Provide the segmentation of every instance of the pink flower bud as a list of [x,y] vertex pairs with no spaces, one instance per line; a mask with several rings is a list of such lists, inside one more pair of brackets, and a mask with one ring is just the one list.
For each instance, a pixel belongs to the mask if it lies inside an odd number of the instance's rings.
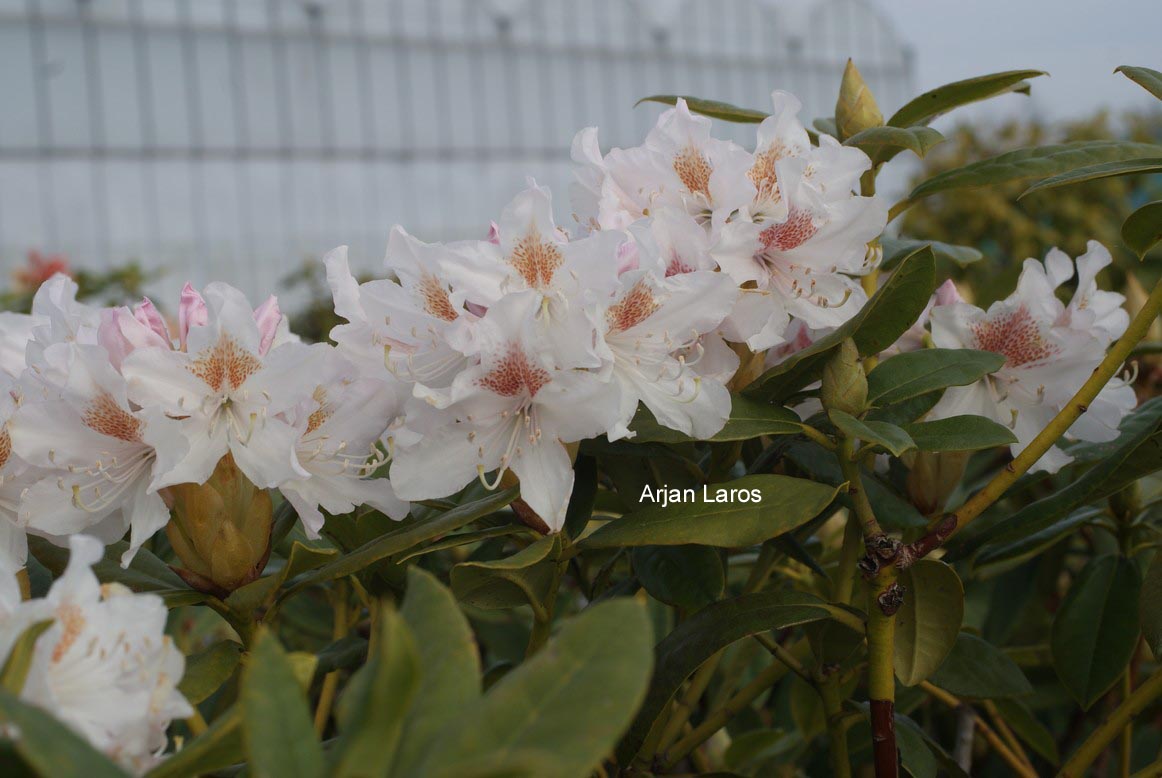
[[278,327],[283,318],[276,297],[272,295],[254,311],[254,318],[258,326],[261,337],[259,351],[260,355],[264,355],[268,352],[277,333]]
[[500,245],[499,230],[499,225],[494,221],[490,221],[490,226],[487,239],[487,241],[495,245]]
[[193,288],[188,281],[183,288],[180,299],[178,315],[179,325],[179,338],[181,350],[186,351],[189,329],[194,326],[205,326],[208,321],[208,313],[205,301],[197,290]]
[[[119,370],[125,358],[136,349],[150,347],[173,348],[167,334],[162,334],[125,307],[102,309],[97,335],[98,343],[105,349],[114,368]],[[164,333],[164,322],[161,326]]]
[[141,302],[134,309],[133,314],[135,319],[163,339],[168,346],[172,342],[166,323],[160,313],[148,297],[144,297]]
[[948,279],[935,291],[935,305],[940,306],[963,302],[958,290],[952,279]]

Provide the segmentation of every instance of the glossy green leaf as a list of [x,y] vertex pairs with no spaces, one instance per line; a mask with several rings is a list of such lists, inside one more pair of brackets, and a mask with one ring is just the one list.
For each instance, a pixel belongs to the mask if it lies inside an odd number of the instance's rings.
[[988,186],[1033,178],[1043,178],[1106,162],[1162,156],[1162,146],[1127,141],[1093,140],[1025,148],[1003,154],[940,173],[918,185],[908,196],[908,201],[915,201],[939,193],[957,189]]
[[283,590],[280,599],[284,599],[305,587],[354,574],[379,561],[408,550],[422,542],[453,532],[472,522],[509,505],[519,495],[519,489],[514,487],[489,493],[485,497],[455,507],[430,519],[414,522],[377,538],[302,577],[292,585]]
[[1020,90],[1026,80],[1048,74],[1039,70],[1014,70],[995,73],[950,83],[929,91],[908,102],[887,120],[887,124],[897,127],[905,127],[927,123],[955,108],[1003,94]]
[[713,603],[684,621],[655,647],[655,669],[646,698],[632,726],[618,747],[618,761],[626,765],[638,751],[659,716],[666,708],[684,681],[711,656],[732,643],[754,634],[822,620],[830,618],[834,607],[809,594],[791,591],[753,593]]
[[33,623],[26,627],[8,650],[7,657],[0,668],[0,689],[14,695],[20,695],[35,655],[35,647],[40,636],[55,624],[55,620],[48,619]]
[[635,576],[650,595],[661,602],[689,611],[700,609],[721,597],[725,587],[725,576],[720,552],[712,547],[694,545],[676,546],[646,546],[633,548],[630,555]]
[[881,243],[883,258],[880,265],[881,271],[891,270],[897,266],[905,257],[926,246],[930,247],[937,261],[950,262],[960,267],[964,267],[983,259],[984,253],[972,247],[951,244],[938,241],[929,241],[906,238],[882,238]]
[[598,466],[595,457],[580,453],[574,464],[574,485],[567,508],[563,528],[569,538],[577,538],[585,531],[593,514],[598,488]]
[[1102,163],[1084,167],[1038,181],[1023,192],[1018,200],[1034,192],[1111,177],[1157,173],[1162,171],[1162,159],[1151,158],[1149,159],[1135,159]]
[[901,766],[913,778],[936,778],[938,771],[938,762],[919,726],[909,718],[897,713],[895,719],[896,724],[897,744],[899,749]]
[[543,601],[554,583],[556,562],[560,549],[560,536],[550,535],[542,538],[513,555],[502,559],[481,562],[471,561],[454,566],[450,575],[452,590],[461,602],[484,609],[505,609]]
[[221,687],[233,674],[241,658],[241,645],[228,639],[214,644],[203,651],[186,658],[186,669],[178,688],[190,703],[196,705],[209,697]]
[[[696,501],[671,503],[665,506],[660,502],[609,522],[580,542],[584,549],[658,545],[673,546],[691,544],[721,547],[736,547],[753,545],[801,526],[824,510],[838,494],[835,487],[781,475],[752,475],[722,484],[708,485],[683,496]],[[762,497],[759,501],[752,500],[755,491]]]
[[[739,395],[733,395],[731,415],[722,430],[706,440],[714,442],[728,442],[752,439],[765,435],[777,435],[798,434],[802,429],[802,422],[794,412],[787,408],[758,401]],[[647,408],[643,404],[629,427],[637,434],[630,441],[637,443],[649,443],[653,442],[672,443],[688,442],[696,439],[658,424]]]
[[1162,75],[1159,71],[1144,67],[1132,66],[1119,66],[1115,71],[1123,74],[1128,78],[1141,86],[1156,97],[1162,100]]
[[552,757],[554,776],[585,778],[611,750],[617,738],[629,723],[643,698],[650,675],[652,634],[645,606],[631,599],[616,599],[591,606],[566,622],[544,648],[496,683],[482,699],[460,711],[462,720],[473,724],[446,731],[418,775],[450,777],[464,775],[462,768],[487,755],[492,759],[502,760],[527,751]]
[[[192,589],[165,563],[145,548],[138,549],[128,568],[122,568],[120,561],[122,554],[129,549],[126,541],[118,541],[107,546],[103,558],[93,566],[93,572],[102,583],[121,583],[136,592],[149,592],[161,596],[168,607],[201,603],[208,599],[207,595]],[[55,545],[40,537],[30,536],[28,540],[30,553],[57,578],[62,574],[67,564],[69,555],[68,549]]]
[[1041,756],[1054,765],[1059,763],[1060,757],[1056,741],[1052,733],[1041,723],[1027,706],[1019,700],[1011,698],[995,699],[995,704],[1002,718],[1015,734]]
[[903,605],[897,613],[893,663],[897,678],[906,686],[913,686],[929,678],[943,663],[957,642],[964,613],[964,588],[955,571],[945,563],[929,559],[921,559],[899,575],[899,582],[907,590]]
[[910,127],[880,126],[864,129],[844,141],[843,145],[860,148],[877,163],[886,162],[901,150],[910,150],[918,157],[923,158],[929,150],[945,140],[943,135],[930,127],[920,125]]
[[[367,776],[408,775],[393,770],[412,703],[420,685],[420,660],[418,647],[410,629],[401,616],[386,603],[381,605],[380,621],[376,650],[367,663],[353,675],[340,700],[336,711],[340,734],[333,750],[335,758],[329,774],[333,778],[363,778]],[[423,735],[430,735],[431,718],[425,717]],[[422,740],[410,745],[414,749],[432,744]]]
[[1139,258],[1143,258],[1152,248],[1162,240],[1162,199],[1143,205],[1132,212],[1123,224],[1121,231],[1123,240],[1127,247],[1135,253]]
[[1023,696],[1034,692],[1032,687],[1017,664],[992,644],[974,635],[963,632],[958,635],[955,644],[945,660],[929,680],[936,685],[960,697],[979,699],[992,699]]
[[[7,691],[0,690],[0,741],[7,741],[22,760],[42,778],[128,778],[128,774],[69,728],[39,707],[26,703]],[[13,728],[18,734],[14,737],[9,736]]]
[[829,417],[836,427],[843,432],[846,437],[878,446],[896,456],[916,447],[909,435],[901,428],[888,422],[876,421],[863,421],[839,410],[829,411]]
[[638,100],[634,107],[645,102],[657,102],[674,106],[679,98],[685,100],[691,112],[733,123],[761,123],[769,114],[758,110],[743,108],[724,102],[681,95],[652,95]]
[[232,609],[241,613],[250,613],[259,608],[275,594],[285,583],[306,572],[317,569],[337,559],[341,555],[338,549],[312,546],[296,540],[292,544],[288,557],[276,571],[239,588],[230,594],[225,602]]
[[861,356],[878,354],[897,340],[921,315],[935,289],[935,260],[931,248],[924,246],[905,258],[888,280],[856,315],[834,331],[767,371],[744,390],[746,397],[773,403],[781,403],[809,384],[818,379],[833,350],[849,337],[855,341]]
[[925,349],[897,354],[879,363],[868,375],[868,401],[876,405],[886,405],[899,402],[951,386],[968,385],[1001,368],[1005,361],[1003,356],[992,352],[967,349],[938,349]]
[[1083,709],[1087,710],[1120,678],[1132,655],[1139,636],[1138,604],[1141,580],[1138,568],[1132,561],[1116,555],[1107,555],[1092,560],[1073,582],[1061,607],[1054,617],[1050,644],[1058,677]]
[[1040,522],[1033,530],[1013,536],[1010,540],[991,543],[982,549],[973,560],[973,569],[983,575],[1001,572],[1042,553],[1067,537],[1080,527],[1106,514],[1102,508],[1084,507],[1065,516],[1048,522]]
[[919,450],[936,452],[951,451],[975,451],[1011,445],[1017,442],[1016,437],[1010,429],[988,418],[972,415],[964,415],[930,421],[918,422],[907,425],[903,428],[912,439]]
[[1155,657],[1162,656],[1162,551],[1156,551],[1152,562],[1145,575],[1141,589],[1139,612],[1142,634]]
[[261,630],[251,648],[241,682],[240,700],[245,724],[244,733],[250,774],[258,778],[316,778],[324,775],[323,751],[314,733],[310,711],[291,662],[275,636],[266,630]]
[[398,776],[415,775],[427,752],[444,732],[455,728],[461,720],[461,711],[476,702],[481,694],[480,681],[481,669],[474,636],[452,593],[432,575],[413,566],[408,573],[408,587],[400,615],[412,634],[416,647],[422,647],[418,654],[419,682],[400,737],[393,773]]
[[982,553],[987,560],[988,547],[1006,545],[1049,531],[1062,519],[1082,507],[1118,491],[1127,484],[1162,467],[1162,398],[1155,398],[1145,403],[1122,421],[1119,438],[1103,444],[1091,444],[1096,454],[1096,463],[1073,481],[1049,496],[1029,504],[978,536],[983,546]]

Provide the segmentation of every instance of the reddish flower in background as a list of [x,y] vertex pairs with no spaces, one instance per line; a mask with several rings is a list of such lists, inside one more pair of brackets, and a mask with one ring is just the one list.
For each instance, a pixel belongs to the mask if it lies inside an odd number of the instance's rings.
[[28,252],[28,261],[26,267],[16,270],[14,274],[14,282],[17,288],[28,291],[34,291],[55,274],[60,273],[71,276],[71,271],[68,260],[63,254],[44,254],[34,249]]

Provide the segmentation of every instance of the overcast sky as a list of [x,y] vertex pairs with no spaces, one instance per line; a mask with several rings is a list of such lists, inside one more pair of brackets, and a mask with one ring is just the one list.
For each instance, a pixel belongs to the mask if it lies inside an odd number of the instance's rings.
[[879,5],[895,23],[902,39],[914,46],[917,93],[957,79],[1003,70],[1029,68],[1047,70],[1051,76],[1034,80],[1032,97],[1007,96],[956,115],[963,119],[1018,111],[1053,119],[1079,117],[1104,107],[1120,110],[1159,104],[1148,93],[1112,70],[1120,64],[1140,65],[1162,70],[1162,0],[879,0]]

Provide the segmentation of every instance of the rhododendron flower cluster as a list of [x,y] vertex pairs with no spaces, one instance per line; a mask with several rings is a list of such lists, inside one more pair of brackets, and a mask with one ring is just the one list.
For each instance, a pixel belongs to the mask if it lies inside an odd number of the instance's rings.
[[391,395],[373,397],[357,368],[326,344],[306,345],[291,335],[274,297],[254,309],[239,291],[222,284],[209,284],[204,295],[187,285],[179,301],[176,334],[148,298],[133,308],[94,308],[77,302],[74,282],[57,275],[39,289],[29,316],[6,315],[14,326],[4,332],[5,387],[0,408],[4,424],[0,448],[0,508],[6,564],[22,566],[26,553],[25,532],[58,540],[82,531],[111,543],[130,531],[125,564],[148,538],[170,522],[172,499],[166,487],[206,482],[227,453],[246,477],[260,488],[280,488],[297,509],[310,535],[316,536],[324,521],[320,509],[338,512],[369,503],[400,519],[407,513],[407,505],[395,497],[387,480],[360,482],[380,459],[376,443],[394,414]]
[[103,544],[90,536],[74,535],[70,540],[71,553],[66,571],[55,580],[45,597],[22,601],[17,581],[11,572],[0,571],[0,665],[7,661],[18,639],[32,626],[48,621],[47,629],[36,638],[19,697],[52,713],[96,748],[134,774],[141,775],[158,762],[167,744],[167,730],[172,719],[190,716],[194,711],[176,686],[184,674],[185,658],[164,632],[168,612],[161,598],[151,594],[136,594],[121,584],[100,584],[90,567],[102,557]]

